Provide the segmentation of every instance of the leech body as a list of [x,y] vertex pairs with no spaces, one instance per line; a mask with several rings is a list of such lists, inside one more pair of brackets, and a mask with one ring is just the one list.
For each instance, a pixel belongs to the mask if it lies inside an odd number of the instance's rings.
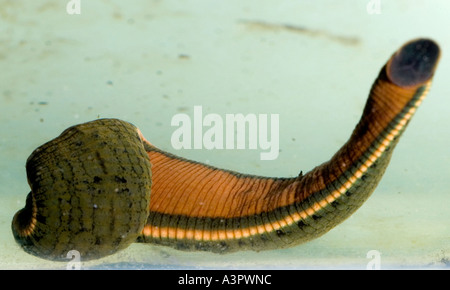
[[[149,218],[140,241],[158,243],[186,250],[208,250],[222,252],[246,249],[255,250],[273,249],[293,246],[320,236],[351,215],[370,196],[384,173],[399,137],[415,110],[427,93],[429,84],[416,88],[396,90],[381,77],[375,85],[362,119],[351,138],[331,160],[317,167],[303,176],[292,178],[270,178],[250,176],[225,171],[201,164],[179,159],[150,145],[145,146],[153,165],[153,184]],[[397,101],[386,104],[383,98],[386,92]],[[385,90],[377,91],[381,84]]]
[[[73,140],[63,135],[33,153],[27,163],[28,180],[32,189],[25,208],[15,215],[12,226],[15,239],[27,252],[47,259],[64,260],[66,252],[73,249],[81,251],[82,258],[93,259],[114,253],[134,241],[160,244],[183,250],[203,250],[223,253],[241,250],[267,250],[294,246],[322,235],[347,218],[364,203],[374,190],[386,169],[395,146],[409,121],[428,92],[439,58],[439,47],[433,42],[424,38],[405,44],[383,67],[370,92],[362,117],[349,140],[331,159],[307,173],[293,178],[274,178],[248,175],[224,170],[181,158],[158,149],[145,139],[137,128],[123,121],[112,119],[102,119],[73,127]],[[67,140],[83,153],[79,155],[69,150],[60,156],[51,169],[46,167],[47,161],[54,152],[52,142],[59,146],[60,139]],[[67,156],[67,165],[59,165],[62,156]],[[98,138],[103,135],[110,137],[103,144]],[[84,145],[89,145],[93,139],[90,149],[82,149]],[[115,149],[114,139],[121,139]],[[133,172],[129,178],[126,174],[127,170]]]

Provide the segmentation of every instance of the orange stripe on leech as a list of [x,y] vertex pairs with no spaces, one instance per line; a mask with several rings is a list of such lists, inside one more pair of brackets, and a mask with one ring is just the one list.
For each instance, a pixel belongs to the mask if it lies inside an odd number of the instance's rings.
[[217,230],[213,230],[215,231],[211,231],[211,235],[210,239],[213,240],[218,240],[219,238],[219,234]]
[[202,231],[201,240],[210,240],[211,238],[211,232],[206,230],[206,231],[204,230]]
[[152,227],[148,225],[147,225],[143,228],[142,232],[144,236],[148,236],[152,235]]

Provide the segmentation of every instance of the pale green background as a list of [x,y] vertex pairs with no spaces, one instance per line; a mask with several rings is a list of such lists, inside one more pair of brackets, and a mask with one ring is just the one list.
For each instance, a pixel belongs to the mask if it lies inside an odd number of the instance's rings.
[[[367,251],[376,250],[381,253],[381,268],[448,268],[450,264],[450,193],[450,117],[449,50],[450,2],[445,0],[411,0],[381,1],[381,14],[371,15],[366,11],[367,0],[325,1],[226,0],[156,1],[141,0],[121,1],[81,0],[81,15],[67,15],[65,6],[69,1],[17,1],[0,0],[0,269],[52,268],[65,269],[66,264],[49,262],[26,254],[15,244],[10,227],[12,217],[24,204],[29,189],[24,168],[27,157],[36,147],[56,136],[69,126],[101,117],[115,117],[134,123],[153,144],[167,151],[202,162],[247,173],[274,176],[294,176],[327,160],[347,139],[360,116],[369,90],[380,69],[394,51],[407,41],[417,37],[431,37],[441,45],[443,55],[431,92],[413,119],[398,146],[384,177],[372,197],[353,216],[321,238],[295,248],[257,253],[251,252],[222,255],[207,253],[188,253],[151,245],[136,244],[113,256],[96,261],[82,263],[82,268],[214,268],[300,269],[309,268],[367,268]],[[170,126],[171,117],[180,112],[192,114],[194,105],[202,105],[204,113],[280,114],[280,156],[274,161],[259,161],[259,150],[195,150],[175,151],[169,141],[174,128]],[[288,29],[288,25],[307,29]]]

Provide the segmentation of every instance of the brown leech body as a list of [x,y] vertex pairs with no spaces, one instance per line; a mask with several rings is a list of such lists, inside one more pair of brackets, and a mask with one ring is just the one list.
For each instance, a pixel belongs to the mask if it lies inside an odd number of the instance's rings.
[[[28,252],[47,259],[63,260],[69,250],[79,250],[83,259],[100,258],[123,248],[133,241],[155,243],[185,250],[205,250],[224,253],[239,250],[266,250],[293,246],[315,238],[325,233],[348,217],[365,202],[376,187],[388,164],[393,150],[406,126],[428,91],[440,54],[438,46],[430,40],[420,39],[408,43],[395,53],[381,71],[372,88],[361,119],[347,143],[327,162],[296,178],[273,178],[247,175],[224,170],[181,158],[156,148],[147,141],[134,126],[123,121],[112,119],[97,120],[70,128],[66,131],[77,131],[73,139],[64,134],[39,148],[31,155],[27,163],[28,178],[32,191],[28,197],[26,207],[15,215],[12,226],[15,239]],[[107,140],[101,142],[98,136],[107,136]]]

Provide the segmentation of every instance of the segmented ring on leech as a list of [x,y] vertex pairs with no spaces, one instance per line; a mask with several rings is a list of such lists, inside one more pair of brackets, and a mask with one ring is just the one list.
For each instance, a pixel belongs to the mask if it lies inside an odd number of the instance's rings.
[[26,202],[26,206],[14,216],[12,227],[15,239],[28,253],[54,260],[66,260],[66,254],[72,250],[79,251],[83,261],[106,256],[126,247],[135,240],[142,230],[149,211],[151,175],[149,158],[144,149],[137,130],[133,125],[119,120],[103,119],[72,127],[64,131],[60,136],[36,149],[28,159],[26,166],[28,179],[31,189]]
[[428,92],[440,55],[439,47],[431,40],[419,39],[407,43],[396,52],[382,68],[372,87],[360,120],[348,140],[330,159],[306,173],[289,178],[255,176],[222,169],[185,159],[159,149],[147,141],[136,127],[126,122],[113,119],[101,119],[69,128],[58,137],[35,150],[27,161],[26,169],[31,191],[27,198],[25,207],[14,216],[12,226],[14,236],[25,251],[40,257],[53,260],[65,260],[68,251],[79,250],[82,260],[100,258],[124,248],[134,241],[163,245],[182,250],[200,250],[224,253],[242,250],[268,250],[295,246],[321,236],[353,214],[371,195],[383,175],[401,135]]

